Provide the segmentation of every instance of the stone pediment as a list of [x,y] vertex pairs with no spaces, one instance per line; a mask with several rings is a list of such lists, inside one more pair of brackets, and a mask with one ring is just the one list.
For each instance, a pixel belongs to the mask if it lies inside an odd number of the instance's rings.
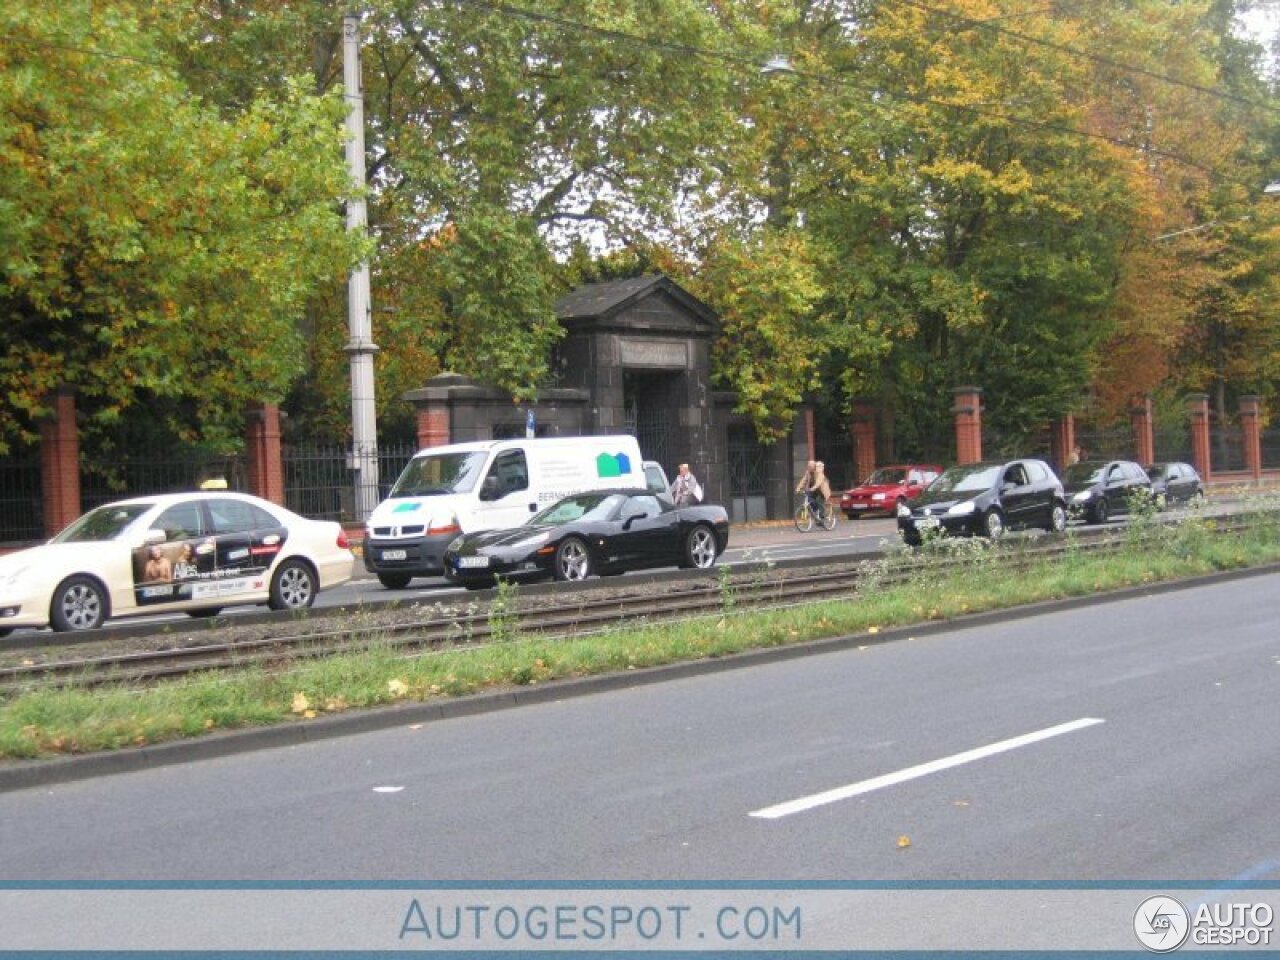
[[649,276],[585,285],[559,299],[555,305],[556,317],[567,330],[575,334],[608,331],[624,333],[652,332],[705,338],[711,336],[718,325],[718,319],[711,308],[665,276]]

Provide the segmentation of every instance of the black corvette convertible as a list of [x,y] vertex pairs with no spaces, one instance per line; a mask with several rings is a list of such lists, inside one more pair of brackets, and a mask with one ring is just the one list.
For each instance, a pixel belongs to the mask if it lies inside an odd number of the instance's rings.
[[516,528],[463,534],[451,543],[443,555],[446,578],[469,587],[491,586],[497,579],[533,579],[550,576],[560,580],[581,580],[596,574],[613,574],[645,568],[671,566],[709,569],[727,546],[729,526],[726,510],[717,504],[679,507],[645,489],[621,489],[586,492],[561,499]]

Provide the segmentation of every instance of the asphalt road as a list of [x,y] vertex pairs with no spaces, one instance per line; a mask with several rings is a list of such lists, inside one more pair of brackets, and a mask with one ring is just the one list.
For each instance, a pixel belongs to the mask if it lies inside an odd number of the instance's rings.
[[1275,882],[1280,879],[1280,842],[1274,831],[1275,796],[1280,795],[1280,576],[1268,575],[1040,616],[528,707],[310,744],[0,795],[0,881],[113,880],[375,880],[492,881],[969,880]]

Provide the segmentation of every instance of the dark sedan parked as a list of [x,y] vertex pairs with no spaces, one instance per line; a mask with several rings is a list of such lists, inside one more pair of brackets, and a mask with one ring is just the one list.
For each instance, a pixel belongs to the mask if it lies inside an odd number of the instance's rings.
[[454,540],[444,552],[445,577],[471,588],[490,586],[498,579],[536,579],[550,576],[560,580],[582,580],[594,574],[616,574],[631,570],[668,566],[708,569],[728,545],[729,523],[725,508],[713,504],[679,507],[652,492],[635,488],[587,492],[564,498],[515,528],[465,534]]
[[1205,498],[1201,477],[1192,465],[1182,462],[1154,463],[1147,468],[1157,506],[1161,509],[1176,503],[1199,503]]
[[1052,469],[1040,459],[1021,459],[1011,461],[985,462],[951,467],[945,471],[916,498],[898,508],[898,527],[904,541],[910,545],[919,545],[927,532],[940,529],[949,534],[983,535],[996,540],[1008,529],[1040,527],[1060,533],[1066,526],[1066,508],[1063,489]]
[[1062,477],[1071,515],[1083,517],[1087,522],[1102,524],[1113,514],[1127,513],[1131,499],[1136,496],[1150,496],[1152,491],[1151,481],[1146,472],[1138,463],[1126,460],[1087,460],[1078,462],[1066,468]]

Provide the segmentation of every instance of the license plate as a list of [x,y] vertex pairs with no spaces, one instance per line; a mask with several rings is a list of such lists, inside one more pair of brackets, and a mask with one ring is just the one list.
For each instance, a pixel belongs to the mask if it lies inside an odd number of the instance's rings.
[[916,527],[919,529],[932,529],[938,527],[940,522],[936,517],[928,516],[916,519]]
[[381,559],[385,561],[402,561],[407,559],[407,551],[402,549],[394,550],[383,550],[381,554]]
[[867,510],[868,505],[864,503],[853,503],[850,507],[854,510]]
[[459,557],[456,562],[458,569],[465,569],[486,568],[489,566],[490,558],[486,556],[466,556],[464,557]]

